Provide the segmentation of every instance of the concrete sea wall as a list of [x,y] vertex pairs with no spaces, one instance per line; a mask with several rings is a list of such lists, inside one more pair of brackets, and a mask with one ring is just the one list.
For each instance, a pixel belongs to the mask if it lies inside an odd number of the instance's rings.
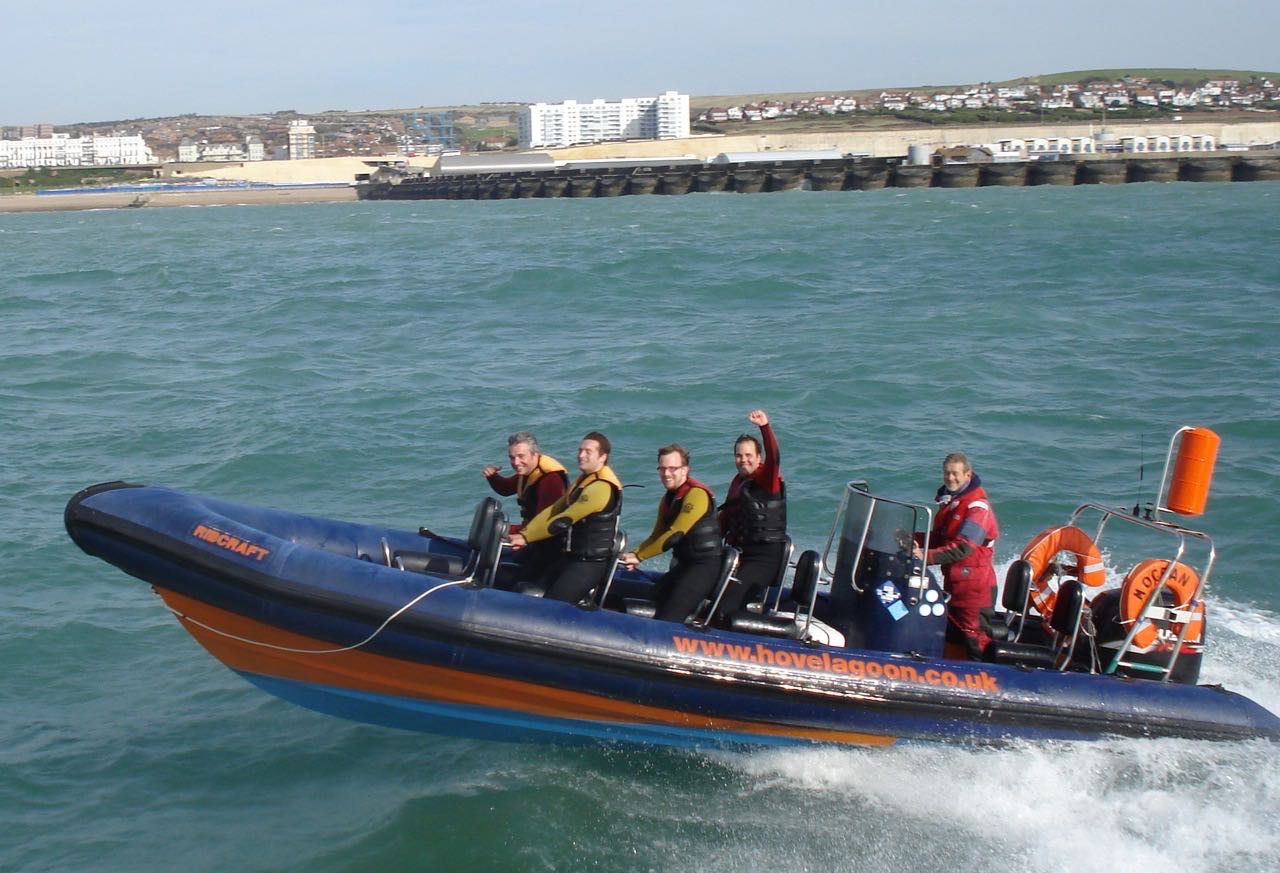
[[1204,153],[1164,157],[1107,157],[1016,162],[913,165],[900,158],[847,158],[842,160],[796,161],[781,160],[699,165],[666,165],[658,163],[625,167],[558,168],[550,171],[385,177],[358,186],[359,197],[371,200],[429,199],[499,199],[541,197],[603,197],[642,194],[682,194],[696,192],[756,193],[801,188],[830,191],[918,187],[963,188],[990,186],[1113,184],[1150,181],[1280,181],[1280,152]]

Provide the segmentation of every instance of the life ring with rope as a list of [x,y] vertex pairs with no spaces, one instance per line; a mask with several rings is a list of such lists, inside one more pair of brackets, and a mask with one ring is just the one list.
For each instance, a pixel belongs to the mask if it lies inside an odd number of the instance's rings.
[[[1174,563],[1173,569],[1169,571],[1170,561],[1162,559],[1147,559],[1140,562],[1127,574],[1120,590],[1120,621],[1126,628],[1136,621],[1167,570],[1170,574],[1164,589],[1173,595],[1174,604],[1172,608],[1174,616],[1168,619],[1170,632],[1181,635],[1183,623],[1189,625],[1183,639],[1184,644],[1197,644],[1202,641],[1204,625],[1204,602],[1200,600],[1187,612],[1200,586],[1200,581],[1194,570],[1180,562]],[[1158,640],[1157,624],[1149,617],[1144,616],[1130,644],[1134,649],[1147,650]],[[1188,620],[1181,622],[1175,620],[1179,613]],[[1153,609],[1160,609],[1163,604],[1154,604]]]
[[[1041,616],[1047,619],[1051,615],[1057,596],[1057,590],[1049,583],[1056,576],[1072,576],[1088,587],[1101,587],[1105,582],[1105,568],[1099,547],[1085,531],[1073,525],[1065,525],[1046,529],[1032,538],[1021,554],[1021,558],[1030,564],[1032,581],[1030,595],[1031,601]],[[1060,564],[1056,558],[1063,552],[1073,553],[1074,564]]]

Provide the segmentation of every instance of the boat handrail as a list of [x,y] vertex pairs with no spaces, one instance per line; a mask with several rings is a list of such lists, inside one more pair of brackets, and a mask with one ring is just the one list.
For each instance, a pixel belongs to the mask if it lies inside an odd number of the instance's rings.
[[605,579],[605,583],[600,593],[599,606],[604,608],[608,594],[614,580],[622,556],[627,550],[627,539],[625,531],[620,528],[620,516],[615,518],[614,531],[613,550],[608,572]]
[[[765,613],[777,612],[781,604],[783,584],[788,570],[792,565],[792,561],[795,555],[795,546],[791,536],[787,535],[784,542],[783,556],[772,582],[764,594],[761,605],[762,609]],[[774,591],[772,607],[769,605],[770,591]]]
[[1201,579],[1206,582],[1216,559],[1216,547],[1212,538],[1206,533],[1178,525],[1168,521],[1145,518],[1134,514],[1126,509],[1106,506],[1098,503],[1087,502],[1077,507],[1070,517],[1068,523],[1078,526],[1077,521],[1082,514],[1091,510],[1101,514],[1093,540],[1100,544],[1107,523],[1113,518],[1159,533],[1176,537],[1179,542],[1177,553],[1179,558],[1185,553],[1186,539],[1190,538],[1203,542],[1209,549]]
[[[1216,546],[1208,534],[1157,518],[1144,518],[1129,511],[1094,503],[1083,503],[1071,514],[1070,523],[1075,525],[1082,513],[1095,510],[1100,516],[1094,540],[1099,543],[1109,521],[1114,518],[1158,533],[1175,537],[1177,546],[1158,582],[1147,596],[1115,653],[1103,670],[1107,674],[1112,674],[1125,663],[1122,658],[1128,652],[1133,641],[1142,628],[1148,614],[1158,603],[1160,594],[1166,589],[1175,569],[1186,554],[1188,537],[1203,542],[1208,550],[1203,570],[1198,576],[1198,583],[1186,606],[1194,610],[1196,604],[1203,600],[1204,591],[1216,559]],[[1185,620],[1173,645],[1167,664],[1163,668],[1139,664],[1162,674],[1161,682],[1170,681],[1192,623]]]

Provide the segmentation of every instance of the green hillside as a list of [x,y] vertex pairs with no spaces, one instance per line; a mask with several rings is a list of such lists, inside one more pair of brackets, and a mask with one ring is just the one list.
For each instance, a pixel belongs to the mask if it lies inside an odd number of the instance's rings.
[[1124,68],[1076,71],[1026,77],[1016,81],[1034,81],[1048,86],[1086,81],[1092,79],[1121,79],[1127,77],[1138,77],[1181,85],[1196,85],[1209,79],[1232,78],[1246,82],[1254,78],[1269,78],[1273,81],[1280,80],[1280,73],[1255,71],[1182,68]]

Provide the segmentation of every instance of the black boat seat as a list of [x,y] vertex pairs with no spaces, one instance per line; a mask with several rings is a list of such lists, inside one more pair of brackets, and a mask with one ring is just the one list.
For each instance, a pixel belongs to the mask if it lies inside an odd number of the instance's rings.
[[[719,575],[709,597],[700,602],[686,622],[689,626],[700,629],[706,628],[715,614],[720,602],[728,588],[736,579],[735,574],[740,556],[739,550],[730,546],[723,548]],[[643,617],[654,617],[656,613],[656,605],[654,601],[636,598],[626,598],[624,602],[624,609],[628,614]]]
[[[729,617],[730,629],[751,633],[795,639],[804,637],[813,616],[820,578],[820,557],[816,551],[807,550],[798,557],[789,593],[784,598],[780,593],[774,610],[759,614],[743,609]],[[796,612],[792,615],[778,612],[777,608],[784,599],[794,602]]]
[[1053,630],[1061,636],[1071,638],[1072,642],[1078,633],[1085,605],[1084,586],[1078,579],[1067,579],[1060,585],[1055,604],[1050,617],[1050,624]]
[[[615,527],[614,539],[607,565],[606,576],[601,583],[588,591],[577,604],[584,608],[594,608],[598,603],[603,606],[613,582],[621,556],[626,551],[626,537],[625,532]],[[532,597],[544,597],[551,586],[550,580],[539,579],[516,582],[512,590]]]
[[[805,635],[808,624],[807,616],[812,616],[818,591],[820,558],[814,550],[803,552],[797,562],[789,597],[798,606],[794,615],[767,612],[760,614],[744,608],[727,617],[729,629],[745,633],[798,639]],[[739,553],[736,548],[726,548],[722,562],[721,577],[712,598],[703,601],[688,624],[699,629],[707,627],[706,619],[699,621],[696,617],[714,615],[716,606],[728,583],[733,580],[732,574],[738,563]],[[623,608],[627,615],[653,618],[656,614],[657,605],[655,601],[639,598],[624,598]]]
[[1053,669],[1056,665],[1056,656],[1053,648],[1025,643],[993,640],[986,647],[982,655],[983,660],[992,663],[1031,668],[1040,668]]
[[624,598],[623,605],[624,612],[628,615],[647,618],[655,618],[657,609],[657,603],[652,600],[637,598]]
[[398,551],[392,556],[396,566],[400,569],[407,571],[446,576],[460,576],[464,574],[465,563],[461,558],[425,552]]
[[979,610],[980,621],[987,631],[992,640],[1004,641],[1010,639],[1011,629],[1007,620],[1010,613],[997,611],[993,608],[984,608]]
[[501,504],[495,497],[485,497],[478,506],[466,541],[472,552],[463,571],[457,575],[461,578],[469,578],[470,583],[478,587],[487,587],[492,584],[499,560],[504,538],[508,528],[505,515],[501,510]]
[[785,539],[783,552],[774,577],[761,594],[761,598],[759,602],[750,605],[753,611],[760,613],[776,612],[779,608],[783,593],[783,582],[795,552],[795,546],[789,534]]
[[518,593],[534,597],[544,597],[549,587],[545,580],[527,580],[515,583],[513,590]]
[[812,614],[816,598],[819,580],[820,566],[820,558],[817,552],[812,550],[806,550],[798,558],[790,592],[790,600],[795,602],[799,606],[804,606],[809,614]]
[[796,621],[795,617],[770,613],[762,615],[743,610],[733,614],[729,619],[730,628],[735,631],[744,633],[795,639],[799,639],[804,626]]
[[1016,620],[1016,631],[1011,641],[1017,643],[1022,642],[1024,633],[1029,629],[1029,614],[1031,606],[1030,596],[1033,579],[1032,566],[1025,560],[1019,559],[1012,562],[1007,570],[1001,596],[1001,605],[1009,616]]
[[1082,583],[1074,579],[1067,579],[1060,585],[1050,619],[1053,639],[1050,645],[1039,645],[1023,642],[993,639],[984,650],[982,657],[984,661],[1026,667],[1065,670],[1070,664],[1083,616],[1085,605]]
[[[507,527],[505,514],[501,510],[501,503],[495,497],[486,497],[478,504],[466,542],[471,551],[466,559],[454,556],[408,550],[393,551],[386,537],[379,540],[381,559],[376,562],[405,571],[465,579],[482,587],[492,584]],[[357,556],[362,560],[373,561],[371,556],[361,553]],[[421,528],[419,533],[425,536],[433,536],[427,529]]]

